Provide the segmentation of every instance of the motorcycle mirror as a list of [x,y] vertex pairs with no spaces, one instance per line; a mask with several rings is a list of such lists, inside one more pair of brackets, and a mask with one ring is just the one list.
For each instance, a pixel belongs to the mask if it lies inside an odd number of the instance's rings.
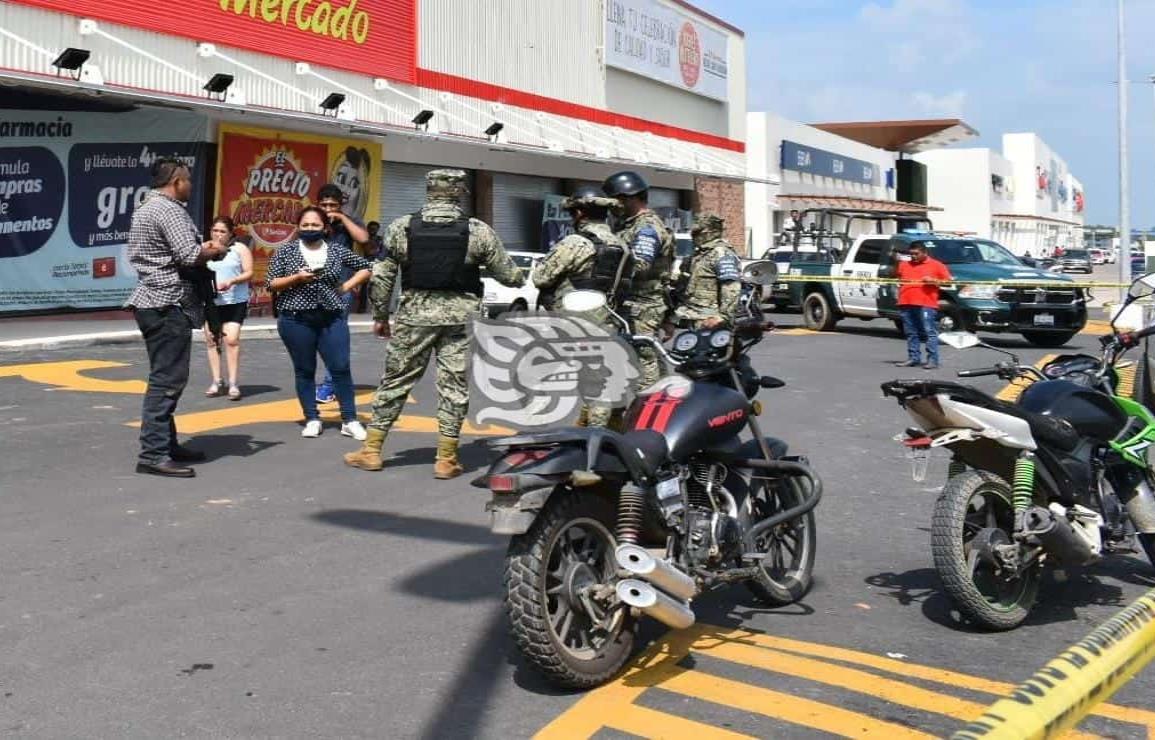
[[1129,288],[1128,295],[1132,300],[1136,300],[1155,295],[1155,273],[1149,273],[1135,280]]
[[772,284],[777,277],[778,271],[777,265],[773,261],[767,260],[759,260],[749,263],[743,270],[741,278],[743,282],[764,286]]
[[983,344],[978,336],[972,333],[966,332],[946,332],[938,335],[941,342],[956,349],[968,349]]

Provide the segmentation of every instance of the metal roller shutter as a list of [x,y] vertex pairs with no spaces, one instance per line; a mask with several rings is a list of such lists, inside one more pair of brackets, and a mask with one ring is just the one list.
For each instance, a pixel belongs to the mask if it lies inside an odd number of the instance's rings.
[[680,206],[680,191],[660,188],[651,188],[649,192],[649,205],[652,209],[667,208],[678,209]]
[[[383,166],[380,211],[383,228],[396,218],[413,213],[421,208],[425,200],[425,185],[427,172],[439,166],[429,165],[385,162]],[[466,215],[472,215],[472,195],[464,197],[462,204]],[[474,173],[467,172],[471,192]]]
[[547,194],[562,194],[561,180],[503,173],[494,173],[493,178],[493,227],[503,241],[507,250],[516,251],[542,251],[542,230],[543,200]]

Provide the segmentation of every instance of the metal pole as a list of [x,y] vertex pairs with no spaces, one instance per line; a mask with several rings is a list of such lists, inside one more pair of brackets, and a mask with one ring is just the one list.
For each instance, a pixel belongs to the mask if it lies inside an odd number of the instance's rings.
[[[1120,240],[1119,271],[1121,283],[1130,283],[1131,241],[1129,195],[1130,187],[1129,181],[1128,120],[1128,81],[1126,65],[1125,27],[1124,0],[1118,0],[1118,84],[1119,136]],[[1120,292],[1119,301],[1124,301],[1126,294],[1124,287]]]

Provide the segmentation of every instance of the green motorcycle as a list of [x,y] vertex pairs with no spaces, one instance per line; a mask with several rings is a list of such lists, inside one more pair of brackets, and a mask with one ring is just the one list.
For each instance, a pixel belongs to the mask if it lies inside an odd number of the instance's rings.
[[[982,345],[1012,358],[988,368],[960,371],[960,378],[997,376],[1008,381],[1025,377],[1033,381],[1013,404],[961,383],[928,379],[890,381],[882,386],[884,394],[895,397],[918,425],[898,437],[923,463],[914,475],[925,474],[925,454],[942,446],[953,454],[947,481],[937,501],[932,524],[932,548],[935,567],[946,591],[963,615],[978,625],[993,630],[1013,629],[1024,621],[1035,601],[1043,568],[1051,564],[1085,565],[1111,554],[1137,551],[1136,542],[1155,565],[1155,447],[1155,416],[1146,406],[1118,394],[1120,358],[1144,338],[1155,333],[1155,325],[1132,333],[1119,333],[1112,320],[1112,334],[1102,338],[1102,356],[1062,355],[1039,369],[1024,365],[1011,353],[984,344],[973,334],[947,333],[941,341],[960,350]],[[1134,281],[1125,305],[1155,294],[1155,273]]]

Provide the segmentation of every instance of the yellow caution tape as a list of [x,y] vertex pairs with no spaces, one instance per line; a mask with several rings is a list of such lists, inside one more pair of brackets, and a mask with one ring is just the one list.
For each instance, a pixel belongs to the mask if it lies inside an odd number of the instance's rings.
[[1152,590],[1046,665],[1005,698],[992,705],[982,716],[952,736],[952,740],[1017,740],[1021,738],[1052,738],[1077,725],[1095,705],[1106,700],[1155,658],[1155,590]]

